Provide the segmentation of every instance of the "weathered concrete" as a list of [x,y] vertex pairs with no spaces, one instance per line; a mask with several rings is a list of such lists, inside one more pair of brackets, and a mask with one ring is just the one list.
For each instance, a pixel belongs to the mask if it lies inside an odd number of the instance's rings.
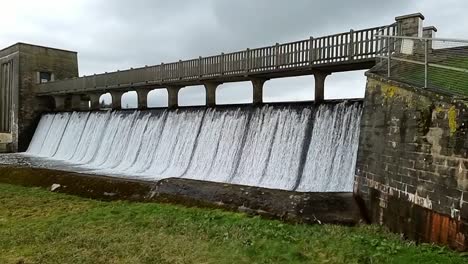
[[100,101],[99,101],[102,94],[100,93],[91,93],[89,94],[88,94],[91,104],[90,109],[93,110],[99,110],[101,108]]
[[0,50],[0,65],[7,63],[12,63],[13,67],[13,82],[11,91],[12,107],[11,127],[10,131],[13,137],[11,147],[12,151],[25,151],[27,148],[32,137],[42,112],[54,109],[54,102],[53,98],[40,98],[36,96],[35,91],[39,81],[39,72],[50,73],[52,79],[64,79],[78,76],[78,69],[76,52],[62,50],[19,43],[4,49]]
[[262,104],[263,102],[263,91],[264,83],[268,80],[266,79],[251,79],[251,81],[253,88],[253,104],[255,105]]
[[0,133],[0,143],[11,143],[13,139],[11,133]]
[[216,106],[216,90],[220,83],[212,82],[205,82],[204,85],[206,93],[206,105],[210,107],[212,107]]
[[11,144],[13,141],[13,137],[11,133],[0,133],[0,153],[7,153],[11,151]]
[[60,186],[55,191],[91,198],[105,200],[123,200],[151,202],[161,202],[176,203],[193,206],[221,208],[294,222],[309,223],[354,225],[361,221],[359,208],[354,199],[352,193],[301,193],[244,186],[173,178],[154,182],[139,181],[53,170],[23,167],[0,166],[0,182],[25,186],[37,186],[51,189],[51,185]]
[[328,72],[323,72],[319,71],[314,74],[315,86],[315,94],[314,98],[315,103],[320,103],[324,101],[325,99],[324,95],[325,93],[325,81],[327,76],[332,74]]
[[53,95],[54,103],[54,109],[57,111],[62,111],[66,110],[66,96],[62,95],[55,95],[54,97]]
[[423,38],[435,38],[436,36],[436,32],[438,31],[436,27],[432,26],[428,26],[430,27],[424,27],[423,30]]
[[422,37],[423,29],[423,24],[424,16],[420,13],[413,13],[415,14],[411,14],[397,17],[395,19],[397,23],[397,31],[399,36],[420,37]]
[[153,89],[149,88],[142,88],[136,90],[137,96],[138,109],[143,110],[148,108],[147,100],[148,96],[148,93]]
[[177,108],[178,106],[178,96],[180,89],[184,88],[180,86],[173,86],[171,87],[167,87],[168,97],[168,108]]
[[82,106],[82,102],[81,95],[77,95],[75,94],[71,96],[71,110],[76,111],[85,110]]
[[409,238],[419,241],[445,244],[460,250],[468,250],[468,102],[456,100],[448,95],[391,81],[369,73],[361,125],[361,131],[356,176],[355,193],[363,199],[369,217],[373,222],[386,225],[393,231],[403,233]]
[[112,109],[118,110],[122,109],[122,95],[126,92],[124,91],[113,91],[111,92],[110,92],[112,99]]

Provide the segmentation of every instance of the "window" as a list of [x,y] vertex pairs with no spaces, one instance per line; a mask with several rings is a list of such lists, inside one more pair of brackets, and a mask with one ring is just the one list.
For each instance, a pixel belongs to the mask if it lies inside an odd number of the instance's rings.
[[49,72],[39,72],[39,83],[46,83],[52,81],[53,81],[53,74]]

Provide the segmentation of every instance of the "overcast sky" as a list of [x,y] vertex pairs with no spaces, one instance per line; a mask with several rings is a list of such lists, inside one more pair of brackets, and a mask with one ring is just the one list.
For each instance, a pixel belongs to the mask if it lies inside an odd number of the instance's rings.
[[[134,67],[157,64],[245,49],[304,39],[313,36],[317,37],[362,28],[392,24],[395,16],[417,12],[421,12],[426,18],[424,26],[435,25],[439,30],[437,37],[468,38],[467,23],[468,0],[420,0],[416,1],[402,0],[260,0],[197,0],[193,1],[171,0],[33,0],[2,1],[0,40],[0,49],[18,42],[22,42],[78,51],[80,75],[85,75]],[[269,81],[265,87],[265,101],[304,100],[313,99],[313,76]],[[327,79],[325,98],[362,97],[364,93],[365,77],[361,72],[337,73]],[[221,85],[217,98],[221,103],[251,102],[251,88],[249,83]],[[192,87],[181,90],[181,104],[198,104],[204,102],[204,93],[202,87]],[[164,104],[166,98],[164,92],[154,92],[150,99],[152,105]],[[130,96],[124,101],[132,105],[135,99]]]

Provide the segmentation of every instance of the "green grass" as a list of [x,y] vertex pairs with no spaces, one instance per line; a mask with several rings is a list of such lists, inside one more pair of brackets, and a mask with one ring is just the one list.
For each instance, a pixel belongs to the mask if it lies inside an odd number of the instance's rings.
[[[457,96],[464,98],[468,97],[468,73],[446,69],[430,66],[428,69],[428,87],[435,88],[452,93]],[[393,77],[402,81],[423,87],[425,83],[424,69],[424,65],[420,65],[403,62],[398,62],[399,66],[393,74]],[[446,66],[454,67],[468,70],[468,57],[458,56],[451,59],[447,59],[436,63]]]
[[383,230],[375,226],[345,227],[326,225],[293,225],[224,211],[182,207],[173,205],[117,202],[102,202],[54,193],[35,188],[27,188],[0,184],[0,263],[180,263],[426,263],[467,263],[468,259],[460,254],[441,247],[426,245],[417,246]]

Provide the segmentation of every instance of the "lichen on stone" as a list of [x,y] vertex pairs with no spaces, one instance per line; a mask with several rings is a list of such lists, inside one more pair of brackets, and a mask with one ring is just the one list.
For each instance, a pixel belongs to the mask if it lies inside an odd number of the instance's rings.
[[382,85],[382,88],[385,99],[387,99],[395,97],[396,93],[396,89],[398,89],[394,86],[388,85]]
[[448,119],[450,131],[450,134],[453,135],[457,132],[458,125],[457,124],[457,111],[455,107],[456,106],[452,106],[448,111]]

